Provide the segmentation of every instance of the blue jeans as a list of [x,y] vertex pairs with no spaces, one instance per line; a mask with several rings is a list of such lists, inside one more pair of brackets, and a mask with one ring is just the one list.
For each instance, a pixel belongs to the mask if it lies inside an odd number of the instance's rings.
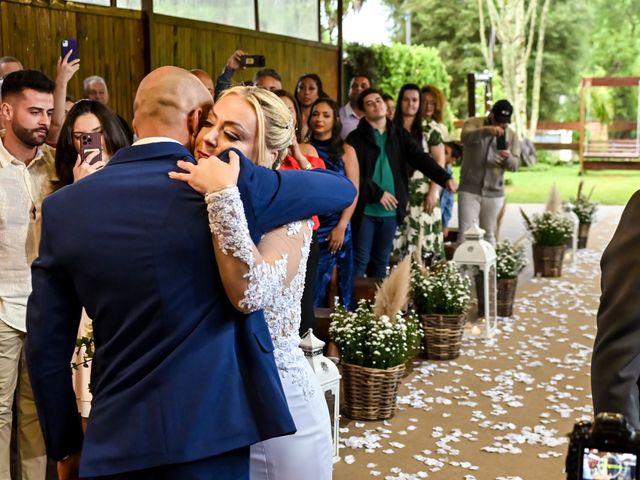
[[391,217],[375,217],[363,215],[359,230],[358,230],[354,246],[354,277],[362,277],[366,274],[370,277],[382,278],[386,276],[394,238],[397,227],[397,219],[395,216]]

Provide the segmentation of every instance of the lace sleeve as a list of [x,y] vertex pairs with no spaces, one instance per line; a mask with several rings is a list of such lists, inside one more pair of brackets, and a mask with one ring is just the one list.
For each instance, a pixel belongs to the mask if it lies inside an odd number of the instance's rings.
[[310,227],[308,222],[296,222],[271,231],[264,236],[257,247],[252,242],[238,189],[234,186],[218,192],[209,194],[205,197],[218,265],[226,292],[234,305],[243,312],[249,312],[261,309],[273,304],[294,278],[302,261],[306,261],[306,253],[310,236]]

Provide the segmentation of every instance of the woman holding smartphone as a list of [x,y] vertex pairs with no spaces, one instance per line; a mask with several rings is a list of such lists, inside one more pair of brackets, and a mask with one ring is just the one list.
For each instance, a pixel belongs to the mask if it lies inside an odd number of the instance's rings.
[[263,309],[275,348],[274,355],[288,404],[297,429],[297,434],[268,440],[251,446],[251,479],[297,480],[301,478],[327,480],[331,479],[332,453],[330,422],[327,406],[319,383],[299,347],[300,304],[312,229],[311,221],[295,222],[267,233],[256,247],[251,239],[237,185],[221,185],[219,170],[239,169],[237,154],[231,152],[229,165],[215,158],[229,148],[236,148],[259,165],[270,168],[285,158],[294,139],[295,132],[293,118],[284,103],[270,91],[254,87],[234,87],[224,92],[214,106],[196,139],[195,155],[199,163],[179,161],[177,165],[188,173],[169,172],[170,177],[187,183],[205,196],[217,263],[226,292],[235,307],[244,313]]
[[[58,180],[53,184],[56,189],[72,183],[77,180],[104,167],[109,160],[119,149],[130,145],[127,137],[116,114],[99,102],[91,100],[80,100],[70,109],[62,126],[56,147],[55,163]],[[89,155],[84,155],[82,142],[84,137],[94,139],[96,144]],[[100,161],[95,160],[100,156]]]

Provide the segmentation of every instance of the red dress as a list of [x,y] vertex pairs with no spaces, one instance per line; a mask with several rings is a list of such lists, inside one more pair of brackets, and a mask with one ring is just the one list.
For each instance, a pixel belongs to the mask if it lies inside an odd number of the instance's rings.
[[[287,157],[283,160],[278,168],[280,170],[302,170],[297,160],[291,155],[287,155]],[[326,167],[324,161],[320,158],[309,155],[304,155],[314,169],[325,169]],[[320,225],[317,215],[312,217],[313,223],[313,229],[314,231],[318,229]]]

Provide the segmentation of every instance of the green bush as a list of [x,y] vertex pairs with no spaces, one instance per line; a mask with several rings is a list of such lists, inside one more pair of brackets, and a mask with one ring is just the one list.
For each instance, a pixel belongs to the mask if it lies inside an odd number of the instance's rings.
[[427,84],[432,84],[442,90],[446,98],[449,98],[451,79],[441,58],[436,48],[417,45],[408,46],[400,43],[394,43],[390,45],[377,44],[370,46],[365,46],[358,44],[347,44],[345,50],[347,57],[346,63],[348,79],[355,73],[365,73],[370,76],[375,87],[396,98],[399,91],[404,83],[415,83],[421,87]]

